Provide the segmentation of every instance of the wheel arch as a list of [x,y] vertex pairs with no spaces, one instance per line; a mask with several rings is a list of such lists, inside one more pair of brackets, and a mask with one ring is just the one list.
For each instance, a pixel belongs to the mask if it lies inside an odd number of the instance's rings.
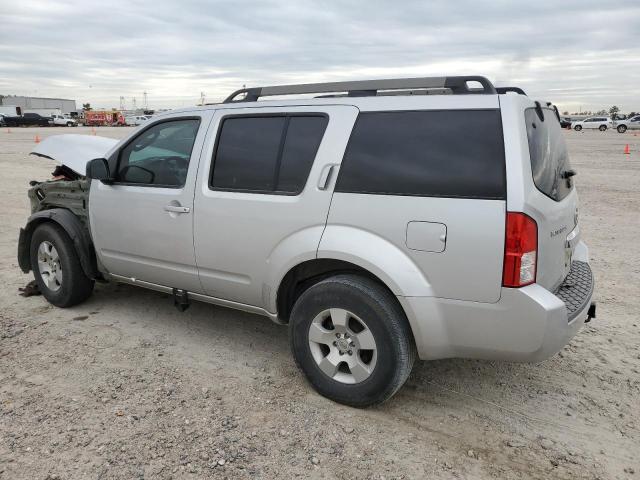
[[395,297],[399,297],[399,303],[409,319],[410,316],[400,298],[404,296],[432,296],[433,292],[427,278],[409,257],[396,246],[376,235],[353,227],[339,226],[329,226],[323,234],[317,254],[312,258],[299,262],[282,275],[279,281],[272,284],[276,287],[275,295],[269,307],[277,312],[280,321],[286,323],[296,298],[309,286],[329,276],[341,273],[356,273],[372,279],[384,287]]
[[278,318],[281,323],[288,323],[290,314],[296,299],[306,290],[313,285],[326,278],[339,274],[351,273],[360,275],[369,278],[379,284],[393,294],[392,290],[378,277],[364,268],[356,264],[341,260],[329,258],[315,258],[298,264],[291,268],[284,276],[278,287],[276,294],[276,307],[278,314]]
[[94,247],[87,227],[85,227],[78,217],[68,210],[63,208],[55,208],[34,213],[29,218],[25,227],[20,229],[18,248],[18,262],[21,269],[24,273],[28,273],[31,269],[30,249],[32,234],[38,226],[44,223],[52,223],[57,225],[62,228],[72,241],[79,258],[81,266],[84,272],[89,278],[94,279],[100,277]]

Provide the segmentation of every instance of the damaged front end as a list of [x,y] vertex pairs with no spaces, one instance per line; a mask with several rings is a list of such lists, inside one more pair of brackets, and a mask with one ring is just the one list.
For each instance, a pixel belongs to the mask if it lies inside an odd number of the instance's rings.
[[30,182],[31,187],[28,191],[28,195],[31,205],[31,214],[39,212],[43,210],[54,208],[64,208],[70,211],[79,218],[88,229],[88,206],[90,182],[87,178],[76,173],[62,165],[58,167],[52,172],[53,178],[50,180],[39,182],[34,181]]
[[89,229],[88,203],[89,199],[90,180],[63,166],[57,167],[52,173],[53,179],[45,181],[31,181],[28,193],[31,205],[31,214],[25,227],[20,229],[18,245],[18,260],[21,270],[26,273],[31,270],[31,237],[36,227],[43,222],[51,221],[62,227],[72,240],[79,256],[82,267],[90,278],[100,278]]
[[89,226],[89,194],[91,181],[84,176],[87,162],[93,158],[104,156],[108,150],[117,142],[111,139],[78,135],[61,135],[48,138],[34,149],[31,153],[61,163],[52,173],[52,179],[44,181],[31,181],[28,193],[31,205],[31,214],[25,227],[20,230],[18,246],[18,260],[20,268],[26,273],[31,270],[31,237],[36,227],[44,222],[53,222],[63,229],[73,242],[83,270],[89,278],[98,279],[102,277],[95,254]]

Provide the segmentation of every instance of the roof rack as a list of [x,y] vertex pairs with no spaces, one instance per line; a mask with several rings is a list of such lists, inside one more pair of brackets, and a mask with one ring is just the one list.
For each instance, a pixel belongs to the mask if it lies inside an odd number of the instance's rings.
[[521,95],[525,95],[526,97],[526,94],[524,90],[518,87],[496,87],[496,90],[498,94],[505,94],[509,92],[513,92]]
[[[497,94],[496,89],[488,79],[482,76],[452,76],[448,77],[434,77],[391,79],[320,83],[246,88],[240,89],[232,93],[223,103],[246,102],[255,102],[261,97],[287,95],[314,94],[346,92],[348,96],[376,96],[381,91],[385,92],[389,91],[427,89],[446,89],[453,94]],[[478,82],[482,88],[474,88],[469,86],[469,82]],[[244,98],[238,99],[235,98],[245,93]]]

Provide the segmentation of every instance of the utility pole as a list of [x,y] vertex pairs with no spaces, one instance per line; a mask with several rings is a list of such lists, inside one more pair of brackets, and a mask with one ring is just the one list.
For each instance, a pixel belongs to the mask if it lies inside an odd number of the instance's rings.
[[137,109],[136,102],[136,97],[132,97],[132,102],[134,113]]
[[126,109],[125,102],[125,98],[124,96],[120,96],[120,110],[123,111]]
[[143,107],[146,111],[148,109],[147,94],[147,93],[145,90],[143,93]]

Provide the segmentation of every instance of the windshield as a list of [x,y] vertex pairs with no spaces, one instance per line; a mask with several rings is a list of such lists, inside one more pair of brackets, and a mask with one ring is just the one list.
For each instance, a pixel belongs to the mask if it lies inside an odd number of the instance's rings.
[[565,174],[571,169],[565,141],[554,111],[548,108],[542,108],[544,121],[540,120],[535,108],[525,109],[525,117],[533,179],[536,186],[540,191],[554,200],[559,201],[566,197],[574,187],[571,177]]

